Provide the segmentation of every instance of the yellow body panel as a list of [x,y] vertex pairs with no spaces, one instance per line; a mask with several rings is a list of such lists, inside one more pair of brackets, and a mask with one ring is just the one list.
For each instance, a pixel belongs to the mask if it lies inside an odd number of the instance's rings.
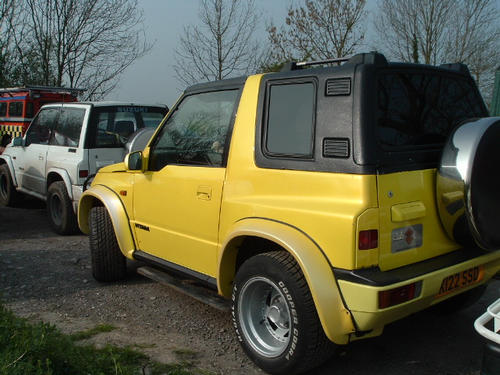
[[220,226],[220,239],[226,238],[237,221],[243,218],[260,217],[279,221],[298,228],[312,238],[321,247],[333,266],[350,269],[354,268],[356,260],[355,245],[357,240],[355,230],[358,216],[368,208],[377,206],[376,177],[368,175],[338,174],[308,171],[282,170],[259,168],[255,165],[254,158],[256,113],[259,83],[259,77],[250,77],[246,83],[234,126],[232,142],[230,149]]
[[[436,206],[435,179],[436,170],[431,169],[378,175],[378,190],[380,208],[379,265],[382,271],[388,270],[417,262],[444,254],[457,249],[459,246],[448,238],[442,227]],[[392,239],[391,234],[394,229],[421,224],[423,229],[423,241],[422,246],[415,248],[400,251],[396,253],[392,251]]]
[[[201,167],[168,165],[159,172],[135,173],[134,196],[134,207],[131,219],[131,225],[135,232],[139,249],[157,257],[215,278],[216,272],[217,246],[218,240],[218,225],[223,184],[225,173],[225,168],[205,168]],[[140,229],[146,227],[150,230]]]

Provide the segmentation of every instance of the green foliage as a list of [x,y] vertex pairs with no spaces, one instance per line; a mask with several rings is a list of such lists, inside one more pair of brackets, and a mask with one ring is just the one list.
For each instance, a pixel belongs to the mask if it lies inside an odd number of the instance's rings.
[[143,373],[143,369],[147,367],[151,374],[184,375],[203,373],[188,364],[162,364],[151,362],[147,356],[130,348],[120,348],[109,345],[101,349],[88,345],[83,346],[74,344],[75,339],[87,338],[101,332],[108,332],[115,328],[108,325],[102,325],[71,337],[63,334],[53,326],[45,323],[31,324],[24,319],[19,318],[0,304],[0,375],[61,375],[65,374],[80,375],[104,375],[113,374],[122,375]]
[[88,339],[100,333],[103,333],[110,332],[116,329],[114,326],[106,324],[102,324],[90,329],[75,333],[70,335],[70,338],[74,341],[78,341]]

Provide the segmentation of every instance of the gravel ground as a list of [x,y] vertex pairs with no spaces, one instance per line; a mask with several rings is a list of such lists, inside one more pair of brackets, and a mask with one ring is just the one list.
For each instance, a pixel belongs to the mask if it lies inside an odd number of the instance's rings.
[[[52,233],[49,228],[43,204],[28,199],[20,208],[0,208],[0,290],[4,303],[18,315],[54,323],[65,332],[74,332],[90,328],[102,323],[113,324],[118,328],[112,332],[99,334],[92,340],[98,345],[111,342],[120,345],[136,345],[144,352],[159,361],[170,362],[189,358],[199,367],[220,374],[263,374],[244,355],[233,334],[229,313],[220,312],[193,299],[136,274],[133,263],[129,265],[129,277],[127,281],[108,284],[97,283],[91,276],[87,237],[80,235],[64,237]],[[424,312],[388,326],[381,337],[359,341],[338,350],[334,357],[314,374],[422,374],[463,375],[479,374],[482,352],[482,341],[473,329],[473,320],[485,311],[486,307],[500,296],[500,280],[495,280],[488,288],[487,292],[477,304],[450,317],[440,316]]]

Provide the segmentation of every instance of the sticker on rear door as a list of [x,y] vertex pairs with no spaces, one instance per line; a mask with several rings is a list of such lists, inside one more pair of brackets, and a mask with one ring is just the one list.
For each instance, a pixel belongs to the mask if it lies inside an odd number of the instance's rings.
[[423,242],[423,224],[418,224],[416,225],[399,228],[394,229],[391,234],[391,252],[394,253],[414,248],[421,247]]

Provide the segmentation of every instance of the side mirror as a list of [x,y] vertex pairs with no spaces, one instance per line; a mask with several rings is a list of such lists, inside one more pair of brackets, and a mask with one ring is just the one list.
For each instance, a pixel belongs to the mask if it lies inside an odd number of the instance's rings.
[[24,139],[21,137],[15,137],[12,141],[12,147],[17,147],[21,146],[24,147],[25,145]]
[[143,160],[142,155],[142,151],[136,151],[126,155],[125,158],[124,162],[127,169],[127,170],[134,171],[138,171],[142,170],[142,164]]

